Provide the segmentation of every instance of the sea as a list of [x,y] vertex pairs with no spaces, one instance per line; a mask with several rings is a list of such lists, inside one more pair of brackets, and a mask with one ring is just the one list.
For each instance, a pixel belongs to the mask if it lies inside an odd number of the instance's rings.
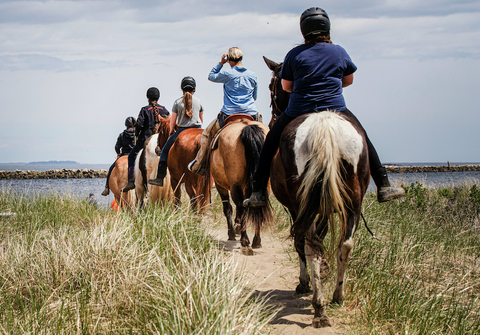
[[[17,180],[0,180],[0,192],[11,191],[18,194],[31,195],[47,193],[56,193],[62,195],[68,195],[87,199],[90,193],[93,193],[98,205],[109,209],[114,198],[112,193],[105,197],[100,194],[104,189],[106,178],[94,178],[92,179],[39,179]],[[468,171],[466,172],[443,172],[421,173],[390,173],[389,178],[392,185],[410,185],[418,181],[427,187],[443,187],[469,185],[475,184],[480,185],[480,171]],[[0,163],[0,170],[9,171],[21,170],[24,171],[37,171],[41,172],[50,170],[73,169],[89,169],[98,170],[103,169],[108,170],[110,164],[88,164],[72,163],[54,164],[14,163],[4,164]],[[447,166],[448,162],[442,163],[434,162],[432,163],[397,163],[391,164],[387,163],[384,165],[403,166]],[[450,162],[450,165],[480,164],[480,163],[465,163],[461,162],[455,163]],[[369,191],[375,191],[375,186],[371,180]]]

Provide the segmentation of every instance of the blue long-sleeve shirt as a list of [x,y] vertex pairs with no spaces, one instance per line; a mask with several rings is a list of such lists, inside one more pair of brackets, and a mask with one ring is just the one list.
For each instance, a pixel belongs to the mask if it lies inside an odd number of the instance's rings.
[[228,115],[239,113],[245,113],[251,115],[255,115],[257,111],[254,101],[257,99],[257,78],[255,73],[243,67],[235,66],[228,70],[222,70],[222,66],[219,62],[211,71],[208,77],[209,80],[213,82],[223,83],[224,93],[224,103],[221,111]]

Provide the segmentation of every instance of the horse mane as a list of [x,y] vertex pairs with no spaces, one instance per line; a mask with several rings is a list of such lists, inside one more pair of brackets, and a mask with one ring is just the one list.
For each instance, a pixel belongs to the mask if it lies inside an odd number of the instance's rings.
[[159,115],[159,123],[155,133],[158,134],[157,143],[158,148],[161,150],[170,136],[170,115],[166,118],[160,117]]

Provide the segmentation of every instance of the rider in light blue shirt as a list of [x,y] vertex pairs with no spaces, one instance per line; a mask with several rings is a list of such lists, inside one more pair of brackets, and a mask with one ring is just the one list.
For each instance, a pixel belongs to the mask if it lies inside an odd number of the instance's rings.
[[245,113],[254,116],[258,113],[254,102],[257,98],[257,93],[258,87],[256,74],[242,66],[234,66],[230,69],[222,70],[223,65],[219,62],[211,71],[208,77],[210,81],[224,84],[224,104],[221,111],[227,115],[232,115],[238,113]]
[[[228,116],[241,113],[251,115],[257,122],[260,118],[254,102],[257,97],[257,78],[255,73],[245,68],[242,63],[243,55],[242,51],[238,47],[233,47],[228,50],[228,54],[223,54],[220,62],[211,71],[208,77],[211,82],[223,83],[224,93],[224,103],[221,110],[216,119],[209,124],[202,134],[200,146],[195,159],[187,167],[193,172],[202,175],[205,173],[205,166],[204,162],[207,150],[212,140],[215,133],[224,126],[224,121]],[[227,70],[222,69],[223,65],[228,62],[231,68]]]

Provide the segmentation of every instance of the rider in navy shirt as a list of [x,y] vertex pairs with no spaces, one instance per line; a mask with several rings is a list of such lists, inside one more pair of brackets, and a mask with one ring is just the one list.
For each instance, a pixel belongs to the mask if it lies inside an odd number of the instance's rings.
[[[342,47],[332,44],[330,37],[330,21],[328,15],[322,8],[313,7],[303,12],[300,19],[300,27],[306,43],[296,47],[288,53],[283,64],[280,75],[283,90],[291,93],[287,109],[276,120],[266,138],[253,179],[252,196],[244,201],[244,206],[251,207],[261,207],[266,205],[266,190],[270,172],[270,166],[273,158],[278,149],[281,135],[284,128],[295,118],[303,114],[331,110],[337,111],[358,121],[354,115],[347,109],[342,93],[343,88],[353,84],[353,74],[357,69],[346,52]],[[371,174],[377,187],[377,198],[379,202],[384,202],[403,196],[405,191],[401,188],[395,188],[390,186],[386,170],[382,165],[376,151],[365,132],[368,149]]]

